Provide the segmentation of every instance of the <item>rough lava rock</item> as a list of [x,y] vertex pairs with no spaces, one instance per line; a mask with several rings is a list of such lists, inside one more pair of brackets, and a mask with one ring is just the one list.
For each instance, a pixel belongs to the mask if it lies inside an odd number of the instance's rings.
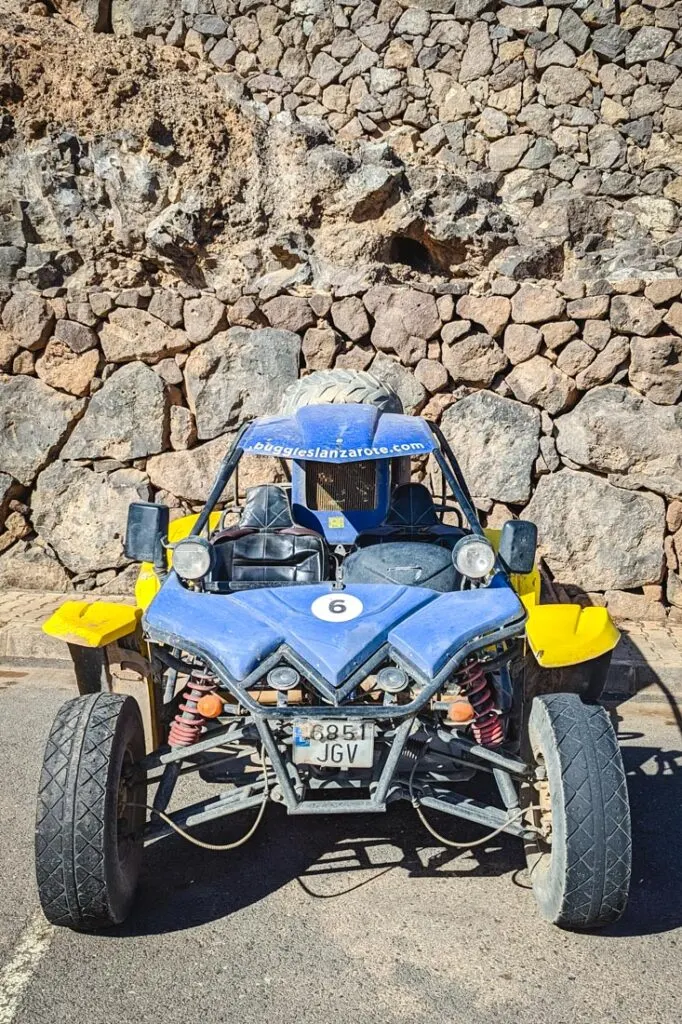
[[164,490],[183,500],[199,503],[205,501],[220,464],[232,442],[232,435],[218,437],[189,451],[166,452],[150,458],[147,463],[147,470],[151,483],[156,487]]
[[[12,392],[0,376],[0,471],[6,461],[11,497],[0,503],[9,524],[0,541],[36,579],[23,553],[41,548],[23,508],[31,499],[10,469],[29,482],[53,460],[98,464],[97,480],[126,463],[153,475],[153,497],[186,507],[205,495],[219,441],[246,417],[276,409],[286,384],[314,368],[372,368],[396,386],[408,410],[447,422],[475,388],[494,390],[493,403],[508,401],[527,436],[526,416],[541,417],[540,450],[531,467],[523,449],[523,495],[537,481],[583,465],[623,488],[680,493],[679,411],[682,394],[682,32],[675,0],[623,3],[618,25],[607,1],[482,0],[356,0],[343,10],[318,1],[136,0],[0,0],[0,371],[13,375]],[[682,526],[666,534],[668,600],[681,605]],[[112,566],[75,581],[75,588],[116,585]],[[638,600],[608,597],[620,609],[663,600],[656,588]],[[492,519],[524,504],[495,498]],[[605,383],[630,396],[618,402],[603,397]],[[566,453],[555,447],[556,415]],[[46,580],[58,564],[47,551]]]
[[100,361],[99,351],[91,349],[78,355],[65,343],[51,338],[40,358],[36,362],[35,368],[38,377],[51,387],[57,388],[79,397],[87,395]]
[[556,441],[559,452],[573,463],[604,474],[622,487],[644,487],[675,498],[682,495],[682,420],[679,409],[653,404],[635,392],[617,385],[610,385],[590,390],[572,411],[556,420]]
[[133,469],[119,469],[108,475],[58,460],[40,474],[31,500],[32,520],[36,531],[54,550],[63,564],[74,574],[116,568],[127,563],[122,547],[130,502],[150,500],[149,478],[140,471]]
[[556,581],[577,586],[588,592],[609,589],[627,589],[660,582],[663,563],[663,539],[665,527],[665,504],[658,495],[616,488],[605,480],[587,473],[565,470],[541,477],[532,499],[524,512],[524,517],[537,524],[539,539],[539,549]]
[[84,401],[66,396],[33,377],[21,375],[14,377],[0,377],[0,472],[4,471],[26,486],[31,485],[39,472],[55,456],[84,407]]
[[536,355],[514,367],[507,377],[507,382],[515,396],[521,401],[538,406],[553,415],[557,415],[571,406],[577,398],[577,392],[573,379],[543,356]]
[[538,456],[541,424],[540,413],[535,409],[488,391],[482,391],[466,397],[449,406],[442,415],[441,427],[453,450],[473,495],[511,504],[526,502],[530,496],[533,467]]
[[631,359],[629,371],[629,379],[631,384],[651,401],[658,404],[676,405],[682,393],[682,338],[674,335],[667,335],[662,337],[632,337],[630,347]]
[[[166,452],[148,459],[146,468],[153,485],[187,502],[198,505],[206,500],[220,465],[233,440],[232,434],[216,438],[188,451]],[[243,456],[240,461],[239,472],[240,493],[245,493],[246,488],[262,483],[282,481],[282,472],[278,459],[260,456]]]
[[533,324],[561,319],[566,307],[565,300],[552,288],[545,286],[529,284],[523,284],[514,295],[511,302],[512,319],[515,323],[526,324]]
[[390,356],[380,351],[376,356],[371,366],[372,372],[396,391],[402,403],[405,414],[419,414],[427,399],[427,392],[423,386],[412,371]]
[[213,296],[207,295],[196,299],[188,300],[184,306],[184,327],[190,341],[194,344],[206,341],[218,331],[225,327],[225,306]]
[[158,374],[141,362],[133,362],[123,366],[111,375],[100,390],[93,396],[83,418],[79,421],[61,453],[61,457],[68,460],[110,458],[125,462],[162,452],[168,433],[168,404],[164,383]]
[[13,479],[9,474],[4,473],[0,473],[0,529],[5,520],[8,511],[9,503],[11,497],[15,486]]
[[375,322],[371,337],[373,345],[381,351],[391,351],[401,356],[410,343],[410,338],[415,337],[427,340],[437,334],[441,327],[441,323],[434,296],[411,289],[396,289],[381,285],[369,290],[364,297],[364,304],[368,311],[374,318]]
[[487,334],[473,334],[451,344],[443,344],[442,361],[455,384],[475,385],[485,388],[492,383],[497,374],[504,370],[508,363],[507,357],[493,338]]
[[21,291],[10,297],[2,312],[2,322],[9,335],[16,340],[21,347],[31,350],[39,349],[45,344],[51,333],[54,321],[54,315],[47,303],[41,296],[34,293]]
[[235,428],[241,420],[276,412],[281,395],[288,385],[297,379],[301,346],[301,338],[292,332],[270,328],[258,330],[236,327],[221,333],[192,351],[185,366],[185,377],[189,406],[195,417],[199,439],[210,439]]
[[64,593],[71,590],[70,577],[64,568],[54,556],[41,546],[20,541],[0,556],[0,590],[4,589],[37,590],[58,593]]
[[485,332],[495,338],[501,334],[509,321],[511,312],[511,304],[509,299],[503,296],[490,296],[478,297],[466,295],[459,300],[456,307],[457,314],[461,317],[472,321],[482,326]]
[[132,361],[137,359],[152,363],[190,348],[189,338],[184,331],[172,328],[143,309],[125,308],[113,309],[108,321],[102,325],[100,336],[102,348],[107,361],[120,363]]
[[613,298],[611,305],[611,321],[613,328],[622,333],[646,336],[653,334],[663,320],[664,311],[657,309],[645,296],[618,295]]

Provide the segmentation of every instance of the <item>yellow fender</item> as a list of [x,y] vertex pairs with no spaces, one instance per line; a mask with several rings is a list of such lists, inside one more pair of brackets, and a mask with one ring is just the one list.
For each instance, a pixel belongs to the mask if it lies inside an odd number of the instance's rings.
[[141,617],[141,610],[128,605],[109,602],[66,601],[47,619],[42,628],[47,635],[60,639],[69,644],[92,648],[103,647],[135,631]]
[[619,642],[620,634],[606,609],[601,607],[584,607],[574,604],[547,604],[534,606],[530,609],[526,625],[526,634],[529,646],[540,666],[547,669],[571,666],[592,660],[613,650]]
[[[135,587],[135,597],[138,608],[144,611],[149,605],[160,589],[161,583],[151,563],[142,563]],[[168,540],[171,545],[187,537],[198,518],[198,514],[192,514],[173,520],[169,526]],[[221,516],[221,512],[214,512],[209,515],[209,529],[213,530],[218,526]],[[172,553],[170,548],[167,552],[167,561],[169,568],[172,563]]]
[[[510,574],[510,583],[527,610],[526,635],[528,644],[539,665],[544,668],[560,668],[575,665],[592,660],[613,650],[619,642],[620,634],[606,609],[599,607],[584,607],[574,604],[540,604],[541,578],[537,566],[529,574]],[[496,551],[499,546],[501,530],[485,529],[485,535]]]

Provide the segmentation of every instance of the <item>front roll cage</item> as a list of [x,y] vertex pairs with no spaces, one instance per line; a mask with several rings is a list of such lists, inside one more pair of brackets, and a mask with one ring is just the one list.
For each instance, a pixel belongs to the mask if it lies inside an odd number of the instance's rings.
[[[436,440],[433,453],[453,496],[461,509],[472,532],[482,536],[484,532],[477,515],[474,504],[460,468],[451,447],[439,426],[433,422],[424,420]],[[241,439],[249,427],[251,421],[246,421],[240,428],[231,446],[222,461],[204,506],[190,532],[190,536],[199,536],[208,524],[210,515],[219,501],[244,452],[240,444]]]

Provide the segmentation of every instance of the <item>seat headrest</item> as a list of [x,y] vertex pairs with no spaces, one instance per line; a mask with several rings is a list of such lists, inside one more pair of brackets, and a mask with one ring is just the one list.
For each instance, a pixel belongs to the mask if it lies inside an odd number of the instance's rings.
[[287,491],[283,487],[273,484],[264,484],[247,489],[245,508],[239,520],[239,526],[253,529],[266,530],[279,530],[292,527],[293,523]]
[[421,528],[440,525],[434,505],[432,496],[424,485],[419,483],[408,483],[400,485],[394,490],[389,511],[386,522],[392,525]]

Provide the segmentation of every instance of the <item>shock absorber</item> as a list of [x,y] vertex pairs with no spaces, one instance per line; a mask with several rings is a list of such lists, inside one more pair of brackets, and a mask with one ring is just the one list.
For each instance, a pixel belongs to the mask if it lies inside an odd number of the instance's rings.
[[170,727],[168,741],[171,747],[189,746],[198,741],[205,723],[205,719],[197,709],[197,704],[200,699],[207,694],[213,692],[217,689],[217,682],[206,675],[193,675],[189,678],[188,687],[183,693],[184,703],[179,704],[179,709]]
[[481,665],[477,660],[472,660],[462,671],[460,675],[460,688],[473,708],[475,716],[471,726],[473,735],[477,743],[486,747],[497,747],[504,741],[504,728],[496,705],[494,690],[486,676]]

